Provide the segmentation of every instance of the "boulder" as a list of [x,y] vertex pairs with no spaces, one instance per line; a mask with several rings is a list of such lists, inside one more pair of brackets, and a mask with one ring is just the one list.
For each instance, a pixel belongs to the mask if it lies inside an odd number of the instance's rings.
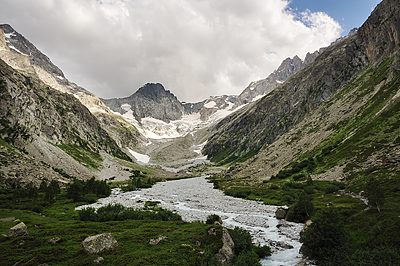
[[279,219],[284,219],[286,218],[287,210],[280,208],[278,208],[275,213],[276,218]]
[[234,256],[234,250],[233,252],[234,247],[234,243],[227,229],[225,228],[221,229],[223,230],[222,240],[223,244],[222,248],[220,249],[216,256],[218,261],[219,262],[223,265],[225,265],[229,264]]
[[211,227],[208,231],[208,234],[211,235],[216,235],[217,233],[215,228]]
[[97,258],[92,262],[96,263],[99,263],[103,261],[105,259],[103,257],[99,257]]
[[150,239],[149,244],[152,245],[158,245],[160,241],[161,242],[163,240],[167,239],[167,236],[165,236],[159,235],[158,238],[154,239]]
[[98,253],[109,250],[110,249],[114,249],[118,247],[119,246],[117,242],[110,232],[88,237],[81,243],[83,249],[87,254]]
[[7,236],[10,237],[25,236],[29,234],[27,226],[22,222],[18,224],[11,228],[10,229]]
[[0,221],[4,222],[15,221],[15,218],[13,217],[8,217],[6,218],[1,218]]
[[47,242],[54,244],[56,244],[62,242],[62,239],[58,237],[53,237],[55,238],[48,239]]

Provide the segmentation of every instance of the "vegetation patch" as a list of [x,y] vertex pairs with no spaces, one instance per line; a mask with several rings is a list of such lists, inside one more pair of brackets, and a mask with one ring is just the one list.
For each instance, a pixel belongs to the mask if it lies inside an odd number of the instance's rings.
[[79,162],[86,167],[90,169],[93,169],[98,170],[98,168],[101,164],[103,160],[103,159],[100,154],[89,149],[86,149],[81,146],[70,144],[63,144],[57,146],[60,148],[77,161]]

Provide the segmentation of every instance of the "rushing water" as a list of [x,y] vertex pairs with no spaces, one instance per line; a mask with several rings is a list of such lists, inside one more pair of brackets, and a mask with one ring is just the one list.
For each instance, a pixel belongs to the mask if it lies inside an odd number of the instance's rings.
[[[260,260],[262,264],[274,266],[283,265],[292,266],[297,264],[301,258],[299,251],[301,245],[299,242],[299,233],[303,227],[303,225],[275,219],[275,212],[277,207],[262,204],[258,202],[235,198],[225,195],[220,191],[213,188],[213,184],[207,182],[204,176],[197,178],[187,179],[158,183],[149,189],[144,189],[137,191],[123,193],[118,189],[114,189],[109,197],[101,199],[90,206],[97,208],[112,203],[119,203],[129,207],[142,207],[144,201],[159,201],[161,207],[175,211],[182,216],[183,220],[190,222],[197,220],[206,220],[207,216],[211,214],[217,214],[223,219],[223,226],[233,228],[236,226],[242,227],[250,232],[253,238],[253,242],[258,245],[263,245],[267,244],[271,246],[273,251],[273,255],[267,259]],[[82,208],[87,206],[79,206]]]

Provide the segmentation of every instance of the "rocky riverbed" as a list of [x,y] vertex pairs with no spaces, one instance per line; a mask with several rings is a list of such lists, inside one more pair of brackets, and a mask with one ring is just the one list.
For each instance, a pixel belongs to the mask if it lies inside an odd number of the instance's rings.
[[275,212],[278,207],[266,205],[258,202],[235,198],[225,195],[220,191],[213,188],[213,184],[207,182],[206,177],[200,177],[188,179],[164,182],[158,183],[149,189],[144,189],[137,191],[123,193],[120,189],[114,189],[109,197],[101,199],[97,202],[91,205],[81,206],[78,208],[83,208],[89,206],[97,208],[112,203],[119,203],[128,207],[143,207],[145,201],[160,201],[159,206],[176,212],[181,215],[184,220],[189,222],[199,220],[205,221],[208,215],[213,214],[219,215],[223,221],[223,226],[231,228],[239,226],[249,231],[253,237],[253,242],[258,245],[270,245],[273,251],[273,255],[269,258],[261,261],[263,265],[286,265],[291,266],[295,265],[300,261],[301,257],[299,250],[301,246],[299,242],[299,234],[304,225],[275,219]]

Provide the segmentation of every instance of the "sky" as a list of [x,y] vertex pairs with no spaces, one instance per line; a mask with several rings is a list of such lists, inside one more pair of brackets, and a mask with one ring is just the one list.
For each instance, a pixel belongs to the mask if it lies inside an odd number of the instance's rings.
[[198,102],[215,95],[238,94],[252,81],[256,81],[266,77],[279,66],[284,59],[297,55],[303,59],[307,52],[312,52],[326,46],[339,37],[345,35],[354,27],[360,27],[380,0],[338,0],[334,1],[316,0],[134,0],[2,0],[0,7],[0,22],[9,24],[50,58],[52,62],[60,68],[68,79],[102,98],[128,97],[147,82],[158,82],[177,96],[179,100],[187,102]]

